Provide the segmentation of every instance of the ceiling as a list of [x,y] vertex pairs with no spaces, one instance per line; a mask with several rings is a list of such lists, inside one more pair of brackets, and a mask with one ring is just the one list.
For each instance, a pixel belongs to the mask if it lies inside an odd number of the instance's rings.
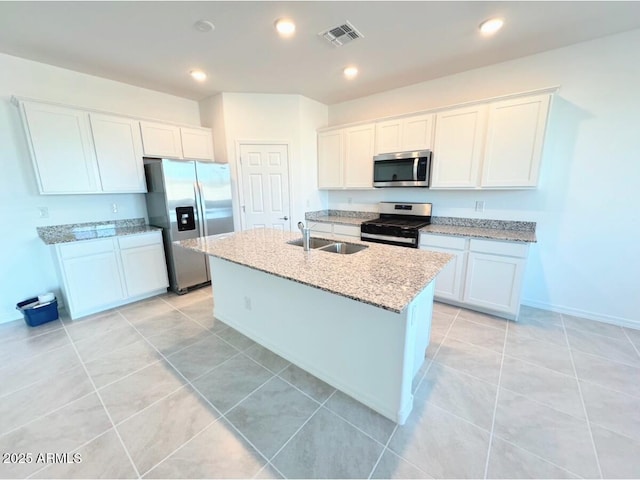
[[[460,1],[439,2],[417,1],[381,1],[271,2],[267,1],[163,2],[146,1],[138,2],[10,2],[0,1],[0,52],[197,100],[222,92],[299,93],[328,105],[415,83],[640,27],[640,2],[508,2]],[[340,47],[333,46],[317,34],[346,20],[350,21],[365,37]],[[480,36],[477,26],[492,15],[505,18],[505,27],[492,38]],[[292,18],[297,25],[293,38],[281,39],[275,32],[274,21],[282,17]],[[356,79],[346,80],[342,74],[343,67],[356,64],[361,72]],[[201,33],[192,26],[203,18],[215,24],[213,32]],[[210,75],[204,83],[197,83],[187,73],[198,67]]]

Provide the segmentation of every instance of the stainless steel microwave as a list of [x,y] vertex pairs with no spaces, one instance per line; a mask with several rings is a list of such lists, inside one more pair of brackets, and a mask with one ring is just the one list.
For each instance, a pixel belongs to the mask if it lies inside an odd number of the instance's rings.
[[374,172],[373,187],[428,187],[432,153],[429,149],[420,151],[389,153],[374,156]]

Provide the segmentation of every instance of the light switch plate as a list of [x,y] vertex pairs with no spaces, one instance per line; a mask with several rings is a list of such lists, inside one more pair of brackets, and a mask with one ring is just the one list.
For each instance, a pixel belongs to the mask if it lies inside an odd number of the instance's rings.
[[39,214],[39,218],[49,218],[49,212],[48,207],[38,207]]
[[485,204],[485,202],[483,201],[476,201],[475,204],[475,211],[480,212],[484,212]]

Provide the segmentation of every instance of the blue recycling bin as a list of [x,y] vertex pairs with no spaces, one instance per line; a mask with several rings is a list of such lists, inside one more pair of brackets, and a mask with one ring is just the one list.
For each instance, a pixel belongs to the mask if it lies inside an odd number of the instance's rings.
[[56,320],[59,318],[57,301],[54,297],[54,300],[47,304],[36,308],[24,308],[29,305],[38,302],[38,298],[36,296],[35,298],[31,298],[17,304],[16,308],[22,312],[26,323],[28,326],[33,327],[41,325],[48,322]]

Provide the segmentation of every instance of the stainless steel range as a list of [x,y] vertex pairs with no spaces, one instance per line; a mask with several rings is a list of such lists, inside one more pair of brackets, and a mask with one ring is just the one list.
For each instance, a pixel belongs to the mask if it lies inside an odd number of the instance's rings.
[[419,229],[431,223],[431,217],[432,203],[402,203],[380,202],[380,218],[363,222],[361,226],[361,240],[413,248],[418,248],[419,236]]

